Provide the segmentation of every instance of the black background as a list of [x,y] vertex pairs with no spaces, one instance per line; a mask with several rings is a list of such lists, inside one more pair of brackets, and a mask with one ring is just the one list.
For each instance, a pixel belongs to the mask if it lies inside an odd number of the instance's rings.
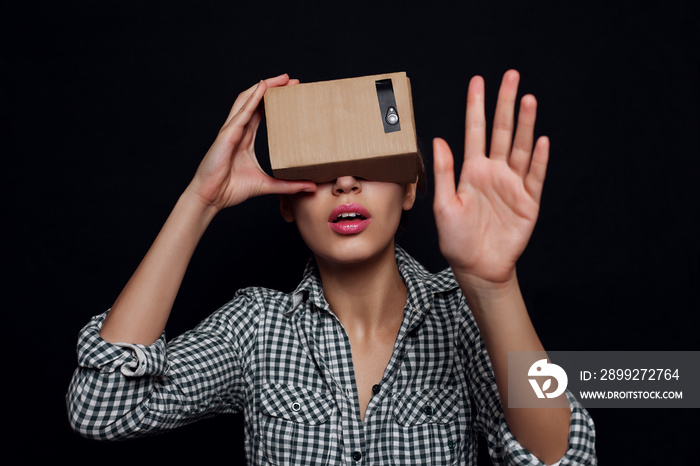
[[[552,153],[538,227],[518,267],[523,291],[540,337],[548,350],[699,350],[697,332],[700,280],[698,184],[699,85],[698,22],[687,2],[504,2],[332,3],[316,6],[260,4],[243,6],[238,2],[120,2],[30,2],[2,14],[2,156],[5,199],[2,308],[4,341],[4,396],[11,413],[4,423],[12,431],[6,449],[25,458],[48,454],[80,464],[128,457],[173,460],[198,452],[204,459],[243,458],[241,416],[223,416],[153,438],[107,445],[79,438],[68,428],[63,397],[74,365],[77,332],[91,316],[108,308],[142,257],[215,136],[237,94],[260,79],[285,72],[306,82],[406,70],[412,81],[416,123],[431,179],[431,140],[443,136],[461,158],[467,80],[476,73],[486,77],[488,113],[492,117],[500,76],[511,67],[521,71],[521,92],[536,94],[539,104],[537,132],[551,137]],[[260,285],[290,290],[295,287],[308,252],[293,228],[280,218],[275,196],[255,199],[220,215],[207,232],[193,260],[166,331],[171,337],[190,327],[228,300],[239,287]],[[699,433],[695,410],[665,409],[591,409],[597,428],[597,447],[602,464],[688,464]],[[398,241],[433,272],[443,268],[431,212],[432,186],[407,218]],[[260,162],[267,168],[264,126],[258,141]]]

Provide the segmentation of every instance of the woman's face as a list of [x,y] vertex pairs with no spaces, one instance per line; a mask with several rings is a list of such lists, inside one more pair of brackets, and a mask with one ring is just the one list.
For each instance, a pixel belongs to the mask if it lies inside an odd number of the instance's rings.
[[319,184],[316,193],[302,193],[281,197],[281,209],[283,217],[290,222],[295,221],[302,237],[308,246],[317,257],[334,263],[347,264],[365,261],[377,255],[393,245],[393,239],[399,224],[402,212],[411,208],[415,199],[416,191],[415,183],[405,185],[387,182],[370,181],[345,175],[332,182]]

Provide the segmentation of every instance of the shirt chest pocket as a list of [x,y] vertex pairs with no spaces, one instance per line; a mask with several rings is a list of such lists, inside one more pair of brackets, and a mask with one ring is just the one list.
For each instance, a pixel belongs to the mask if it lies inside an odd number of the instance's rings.
[[392,457],[395,464],[425,464],[442,465],[458,464],[467,428],[460,415],[460,398],[458,392],[450,389],[430,389],[418,392],[395,394],[393,402],[392,445]]
[[328,464],[331,438],[330,419],[334,406],[330,393],[313,391],[307,388],[282,384],[265,384],[261,394],[261,414],[260,418],[261,442],[265,459],[273,464]]

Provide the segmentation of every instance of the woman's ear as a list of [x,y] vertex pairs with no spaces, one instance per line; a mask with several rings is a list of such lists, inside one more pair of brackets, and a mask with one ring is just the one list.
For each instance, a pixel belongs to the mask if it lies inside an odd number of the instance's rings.
[[410,210],[413,206],[416,199],[417,185],[416,181],[413,183],[407,183],[404,188],[403,210]]
[[294,217],[293,212],[291,207],[291,203],[289,195],[283,194],[279,194],[280,204],[280,211],[282,216],[284,220],[290,223],[294,222]]

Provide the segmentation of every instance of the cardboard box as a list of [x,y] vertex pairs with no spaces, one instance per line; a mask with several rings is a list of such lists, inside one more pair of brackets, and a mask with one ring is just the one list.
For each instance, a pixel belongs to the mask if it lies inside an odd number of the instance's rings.
[[399,182],[415,182],[420,162],[409,79],[404,72],[394,73],[294,85],[267,89],[264,100],[270,158],[273,176],[283,179],[310,180],[318,183],[331,181],[341,176],[351,175],[371,180]]

